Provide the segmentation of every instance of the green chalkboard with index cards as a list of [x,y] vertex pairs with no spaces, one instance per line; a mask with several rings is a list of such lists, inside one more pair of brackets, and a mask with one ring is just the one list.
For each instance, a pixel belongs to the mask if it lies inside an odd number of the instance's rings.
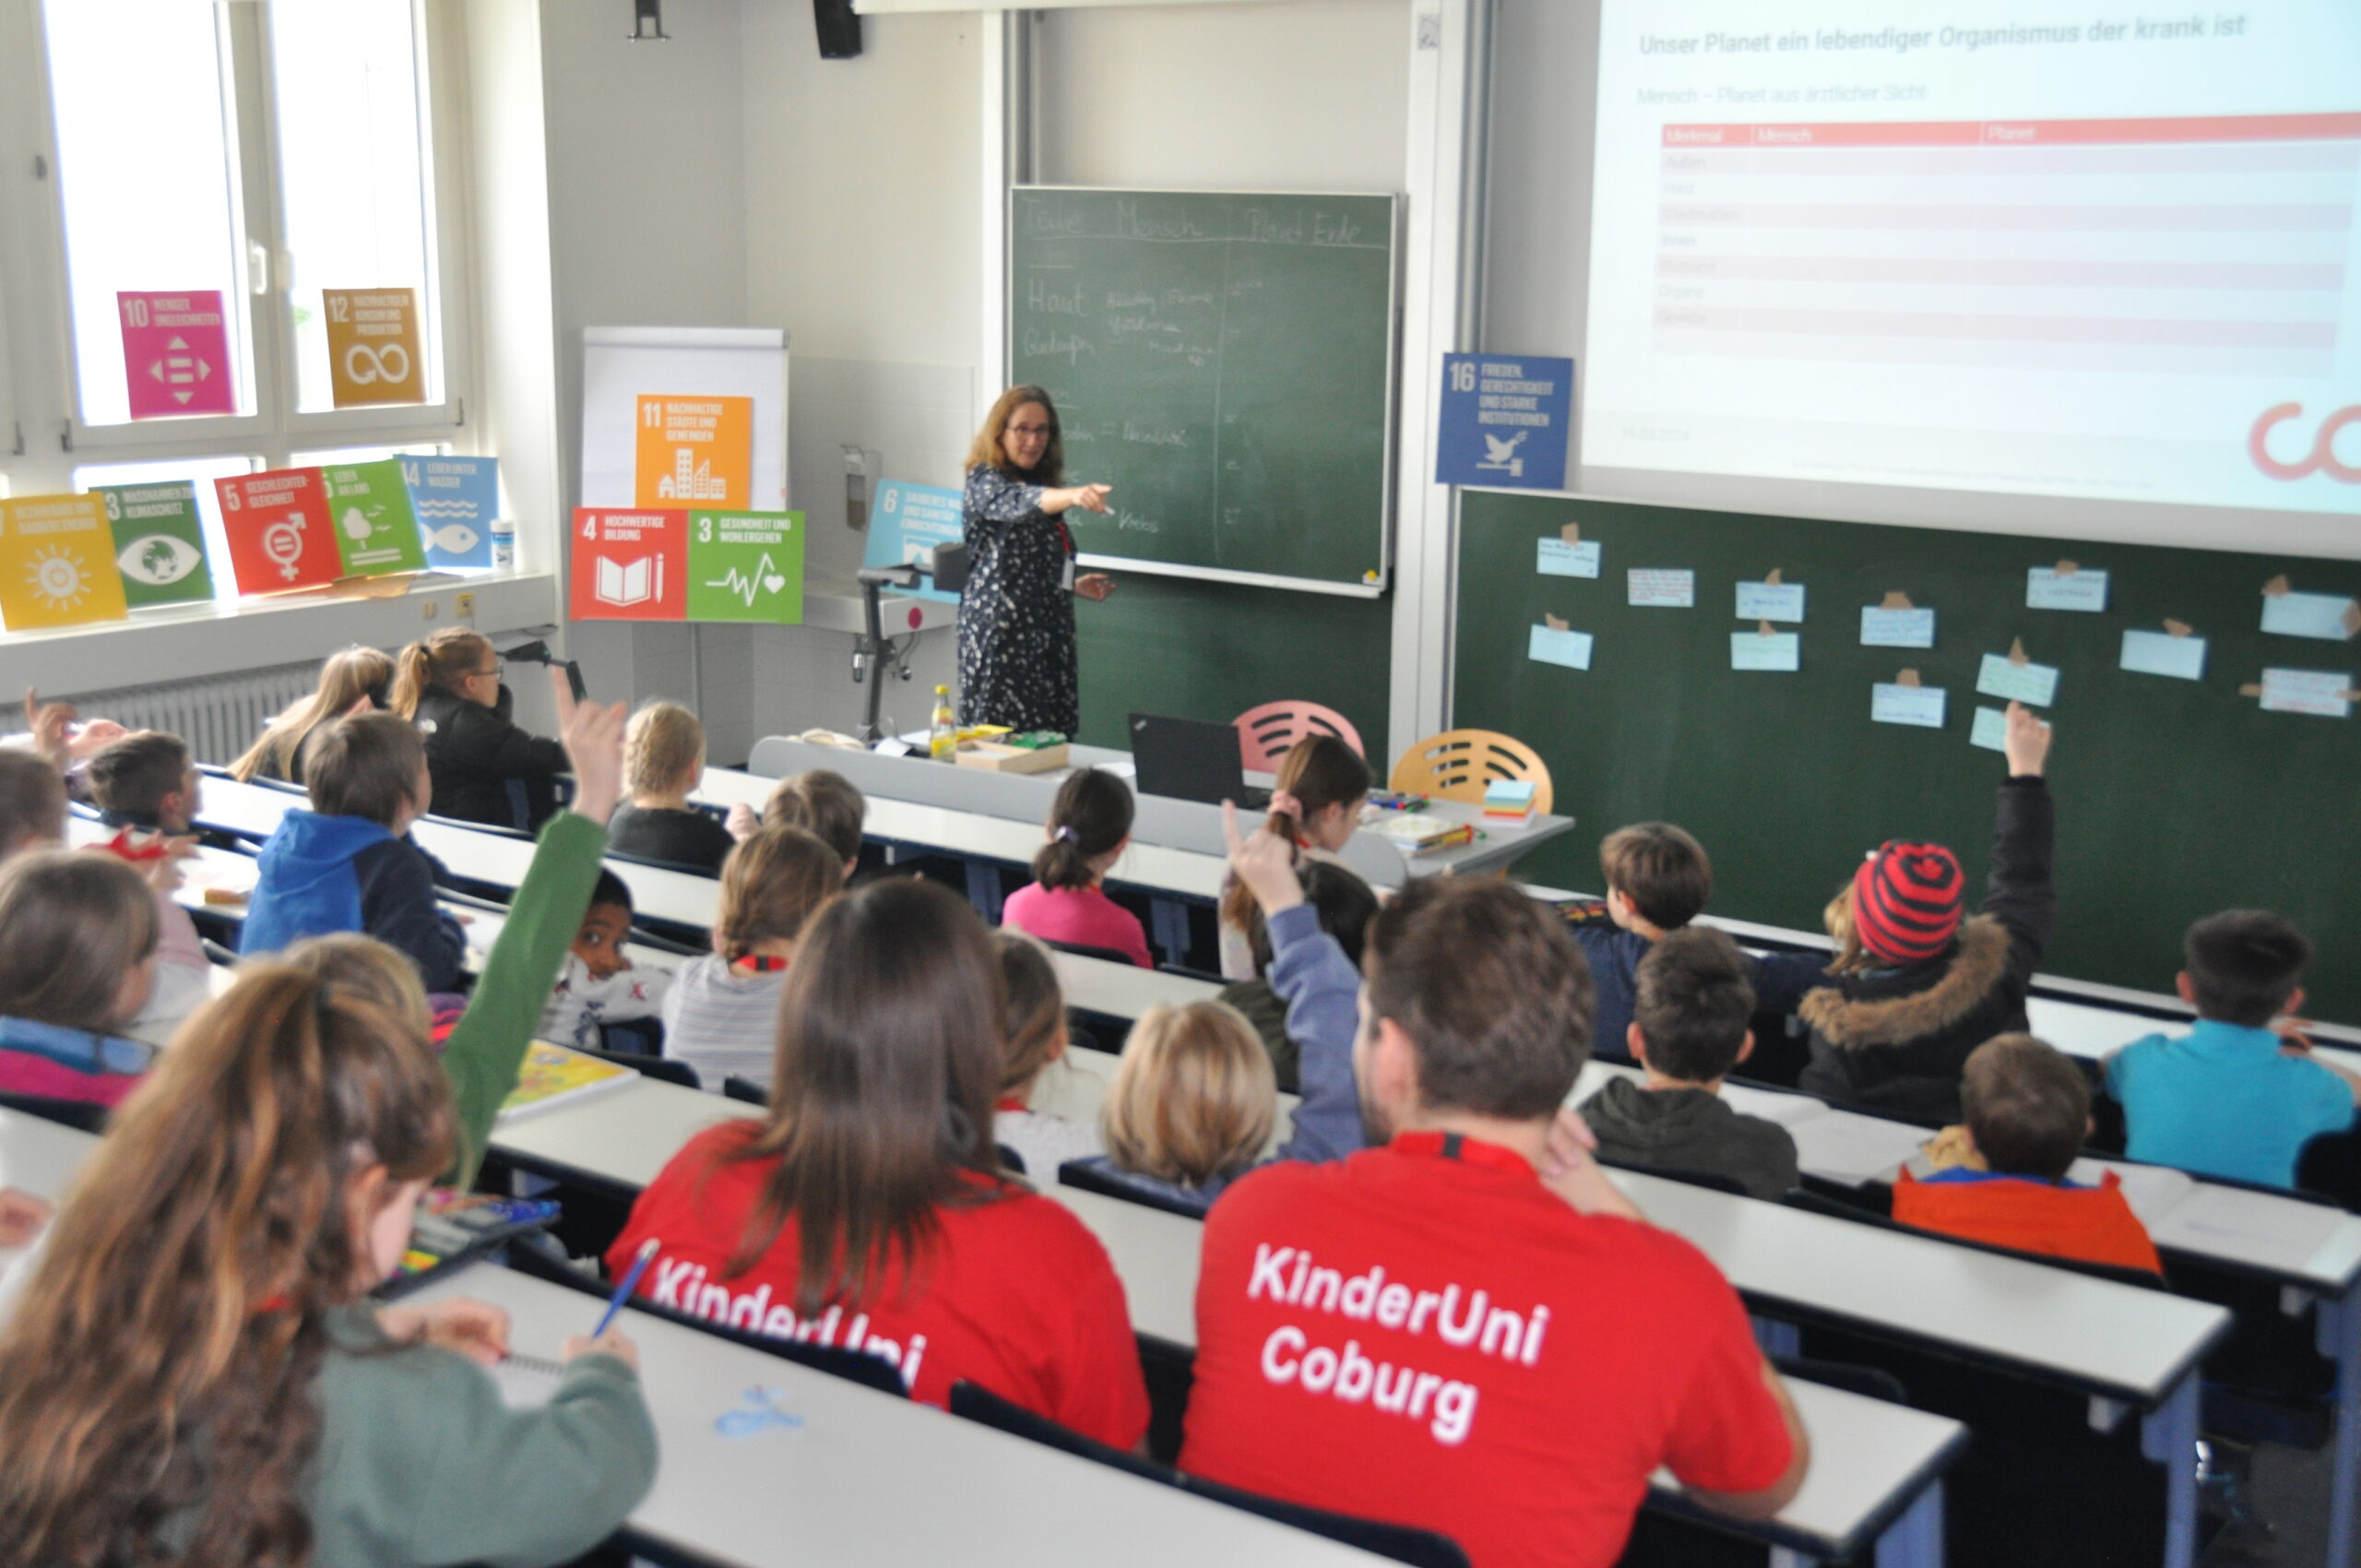
[[1008,334],[1011,385],[1041,385],[1056,401],[1064,433],[1066,480],[1112,485],[1106,517],[1074,509],[1064,515],[1082,553],[1116,565],[1338,592],[1377,593],[1388,569],[1395,306],[1395,199],[1392,196],[1145,191],[1026,186],[1010,192]]
[[[1632,820],[1672,820],[1698,834],[1714,861],[1715,913],[1817,932],[1824,905],[1869,849],[1896,837],[1952,845],[1981,896],[2002,757],[1970,742],[1977,708],[2006,705],[1975,690],[1986,655],[2007,657],[2020,638],[2029,663],[2058,669],[2050,781],[2058,807],[2058,924],[2046,972],[2169,992],[2188,923],[2225,907],[2273,907],[2302,925],[2317,946],[2308,1011],[2323,1020],[2361,1023],[2361,702],[2346,719],[2265,711],[2250,691],[2267,667],[2361,674],[2361,643],[2263,634],[2264,587],[2284,573],[2296,591],[2361,596],[2361,563],[1813,520],[1470,489],[1460,495],[1453,723],[1503,731],[1536,746],[1551,768],[1558,805],[1602,833]],[[1798,659],[1796,672],[1733,669],[1736,589],[1774,571],[1807,590]],[[2063,559],[2109,573],[2105,612],[2028,609],[2028,571]],[[2207,642],[2200,680],[2122,669],[2127,630],[2172,635],[2167,620]],[[1941,729],[1870,722],[1871,688],[1908,669],[1949,696]],[[1933,647],[1862,647],[1860,612],[1895,593],[1937,613]],[[1596,890],[1596,835],[1542,847],[1518,869],[1535,882]],[[1628,605],[1625,573],[1634,567],[1693,570],[1696,608],[1683,611]],[[1528,659],[1529,630],[1547,615],[1595,639],[1589,670],[1578,671]],[[1541,575],[1536,544],[1572,524],[1602,552],[1596,579]]]

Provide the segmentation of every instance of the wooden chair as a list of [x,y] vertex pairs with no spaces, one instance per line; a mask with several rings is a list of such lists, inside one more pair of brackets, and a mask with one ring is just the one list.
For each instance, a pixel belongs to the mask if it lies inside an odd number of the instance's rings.
[[1365,747],[1354,725],[1340,713],[1319,704],[1304,701],[1284,701],[1263,704],[1247,711],[1232,721],[1240,735],[1242,765],[1248,772],[1273,772],[1287,750],[1307,735],[1324,733],[1342,739],[1356,754],[1366,757]]
[[1536,785],[1535,810],[1539,814],[1552,811],[1553,789],[1547,766],[1531,747],[1505,734],[1484,730],[1462,729],[1443,731],[1413,744],[1395,764],[1388,786],[1394,792],[1427,794],[1480,806],[1488,785],[1496,780],[1530,780]]

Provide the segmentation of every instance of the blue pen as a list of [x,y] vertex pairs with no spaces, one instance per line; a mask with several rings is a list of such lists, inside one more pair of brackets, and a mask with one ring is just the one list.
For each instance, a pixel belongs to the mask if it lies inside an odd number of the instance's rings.
[[605,1333],[632,1294],[643,1274],[658,1251],[659,1241],[650,1237],[638,1250],[631,1265],[616,1288],[605,1311],[591,1336],[595,1339]]

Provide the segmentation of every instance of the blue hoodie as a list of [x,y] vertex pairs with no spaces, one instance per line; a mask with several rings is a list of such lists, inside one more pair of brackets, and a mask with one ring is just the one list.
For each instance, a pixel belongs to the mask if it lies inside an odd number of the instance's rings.
[[370,819],[293,809],[287,812],[261,851],[258,881],[241,937],[242,954],[276,952],[306,936],[360,931],[401,950],[418,965],[427,992],[450,992],[457,987],[466,947],[457,921],[436,906],[433,861],[414,845]]

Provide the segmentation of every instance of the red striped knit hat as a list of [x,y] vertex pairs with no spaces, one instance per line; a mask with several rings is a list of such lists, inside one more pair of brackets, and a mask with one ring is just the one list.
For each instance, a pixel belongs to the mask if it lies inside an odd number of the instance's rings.
[[1892,964],[1909,964],[1938,956],[1950,944],[1963,920],[1964,874],[1952,851],[1940,845],[1890,840],[1869,855],[1856,874],[1853,885],[1854,921],[1862,944],[1873,955]]

